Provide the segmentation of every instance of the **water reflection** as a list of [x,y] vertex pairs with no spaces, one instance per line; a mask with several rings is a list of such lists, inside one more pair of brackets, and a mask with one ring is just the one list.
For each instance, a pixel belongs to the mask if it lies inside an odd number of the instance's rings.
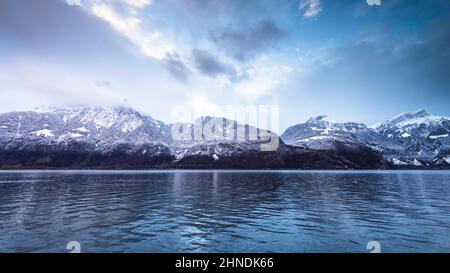
[[47,251],[65,252],[65,243],[75,240],[80,242],[84,252],[210,252],[302,252],[343,251],[364,252],[368,241],[379,240],[384,251],[450,251],[450,245],[450,172],[213,172],[174,172],[92,172],[56,173],[52,172],[0,173],[0,251],[36,252]]

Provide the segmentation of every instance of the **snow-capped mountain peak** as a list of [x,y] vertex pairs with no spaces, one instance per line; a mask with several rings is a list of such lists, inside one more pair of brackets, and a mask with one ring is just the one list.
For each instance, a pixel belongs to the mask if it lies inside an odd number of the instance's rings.
[[325,115],[321,115],[309,119],[304,123],[295,125],[287,129],[281,137],[285,143],[295,146],[305,147],[318,150],[325,149],[333,149],[340,143],[346,143],[350,145],[353,145],[358,142],[358,138],[362,135],[367,138],[367,135],[372,133],[363,123],[349,122],[343,122],[343,123],[332,121]]
[[394,123],[398,122],[402,122],[401,121],[410,119],[423,117],[430,116],[430,115],[427,111],[423,110],[417,110],[417,111],[410,113],[412,112],[408,112],[402,113],[396,116],[389,121]]
[[[47,108],[36,111],[13,112],[0,115],[0,155],[12,152],[26,160],[27,156],[20,153],[25,152],[39,155],[38,160],[49,160],[48,155],[55,156],[54,161],[60,156],[73,155],[84,153],[89,159],[91,155],[101,155],[115,160],[120,160],[120,155],[131,155],[134,160],[171,160],[175,159],[182,163],[203,162],[221,162],[225,159],[259,154],[262,143],[267,140],[265,130],[224,118],[212,117],[201,117],[191,124],[181,124],[186,127],[187,139],[174,137],[172,127],[128,107],[103,108],[99,107],[72,107],[68,108]],[[282,153],[289,153],[288,158],[295,160],[297,151],[331,152],[327,155],[335,155],[338,151],[347,156],[349,152],[357,155],[362,151],[373,153],[394,165],[403,166],[448,166],[450,159],[450,118],[432,115],[422,110],[411,113],[403,113],[370,129],[361,123],[351,122],[336,122],[329,120],[326,115],[320,115],[309,119],[305,122],[289,127],[281,137]],[[284,161],[283,155],[278,153],[273,159]]]
[[371,128],[378,131],[382,131],[391,128],[395,127],[399,128],[412,127],[418,127],[422,125],[428,126],[433,125],[442,125],[442,123],[449,120],[449,118],[441,116],[437,116],[430,114],[424,110],[420,110],[412,113],[407,112],[399,115],[390,120],[373,125]]
[[4,141],[6,146],[10,145],[12,139],[19,139],[21,145],[30,145],[35,142],[56,147],[61,145],[66,146],[78,145],[82,144],[90,149],[101,152],[113,148],[121,143],[129,143],[131,147],[137,148],[150,143],[161,143],[165,144],[171,141],[164,123],[155,120],[148,116],[142,115],[138,112],[130,108],[122,107],[107,108],[97,107],[69,107],[67,108],[48,108],[37,111],[29,112],[13,112],[0,115],[0,123],[3,127],[0,133],[0,141]]
[[330,120],[329,120],[327,115],[326,114],[322,114],[315,117],[313,117],[307,120],[306,123],[315,124],[332,123],[334,122]]

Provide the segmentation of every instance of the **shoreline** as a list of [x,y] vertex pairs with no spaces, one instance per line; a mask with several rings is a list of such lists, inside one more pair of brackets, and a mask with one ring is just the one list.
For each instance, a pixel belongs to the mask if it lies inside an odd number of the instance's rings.
[[174,172],[187,173],[251,173],[255,172],[266,173],[396,173],[403,172],[407,173],[412,172],[450,172],[450,169],[172,169],[169,168],[165,169],[0,169],[0,173],[170,173]]

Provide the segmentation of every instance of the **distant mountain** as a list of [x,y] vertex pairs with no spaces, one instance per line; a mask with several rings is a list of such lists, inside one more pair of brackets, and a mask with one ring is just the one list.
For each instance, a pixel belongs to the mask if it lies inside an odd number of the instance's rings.
[[[393,119],[369,128],[365,124],[351,122],[345,123],[333,122],[324,115],[309,119],[307,122],[289,127],[280,139],[276,134],[228,119],[215,117],[201,117],[193,123],[166,124],[126,107],[107,108],[93,107],[78,107],[76,108],[60,108],[23,112],[13,112],[0,115],[0,168],[188,168],[290,168],[313,169],[382,169],[399,167],[404,168],[446,168],[450,166],[449,131],[449,118],[432,116],[424,111],[399,115]],[[276,149],[265,151],[262,147],[270,147],[269,143],[276,143]]]
[[414,113],[406,113],[399,115],[388,121],[372,126],[373,130],[385,138],[385,143],[390,145],[384,145],[384,154],[396,165],[415,165],[420,166],[424,165],[443,166],[450,164],[450,118],[446,117],[432,115],[422,110]]
[[[277,149],[266,152],[261,151],[261,145],[269,143],[272,137],[280,140],[277,135],[265,130],[261,130],[255,127],[244,124],[240,124],[233,120],[222,118],[206,116],[196,119],[194,123],[182,124],[171,124],[171,128],[176,131],[171,133],[175,159],[173,164],[179,166],[204,166],[245,168],[266,167],[281,167],[284,165],[282,156]],[[177,134],[179,128],[184,128],[185,134]]]
[[379,138],[378,134],[368,128],[364,124],[352,122],[342,123],[334,122],[328,119],[326,115],[321,115],[310,119],[305,123],[293,126],[287,129],[281,137],[287,144],[295,146],[318,150],[323,150],[336,149],[339,145],[358,146],[362,145],[366,146],[365,142],[375,141]]
[[173,160],[173,152],[170,146],[170,136],[168,126],[161,122],[145,116],[130,108],[120,108],[107,109],[96,107],[79,108],[54,109],[37,112],[14,112],[0,115],[0,165],[24,166],[22,165],[64,167],[73,163],[80,167],[103,164],[120,166],[122,161],[128,163],[133,161],[137,164],[159,164]]
[[412,113],[404,113],[388,121],[377,124],[369,128],[365,124],[351,122],[339,123],[328,120],[325,115],[310,119],[305,123],[289,127],[281,137],[286,143],[294,146],[320,150],[335,150],[341,148],[360,147],[364,146],[383,154],[385,160],[394,167],[448,167],[450,163],[450,132],[450,118],[432,115],[423,110]]

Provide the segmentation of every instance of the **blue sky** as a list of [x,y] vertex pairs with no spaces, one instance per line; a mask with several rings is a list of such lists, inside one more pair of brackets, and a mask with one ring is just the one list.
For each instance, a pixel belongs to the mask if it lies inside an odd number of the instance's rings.
[[450,0],[381,0],[381,6],[369,6],[365,0],[187,0],[41,0],[2,0],[0,4],[0,111],[24,110],[43,105],[89,104],[107,106],[125,104],[165,121],[171,121],[173,107],[181,104],[203,109],[203,114],[214,114],[214,110],[226,105],[280,104],[281,129],[323,113],[338,121],[357,121],[369,124],[388,119],[399,113],[421,109],[440,115],[449,115],[450,81]]

